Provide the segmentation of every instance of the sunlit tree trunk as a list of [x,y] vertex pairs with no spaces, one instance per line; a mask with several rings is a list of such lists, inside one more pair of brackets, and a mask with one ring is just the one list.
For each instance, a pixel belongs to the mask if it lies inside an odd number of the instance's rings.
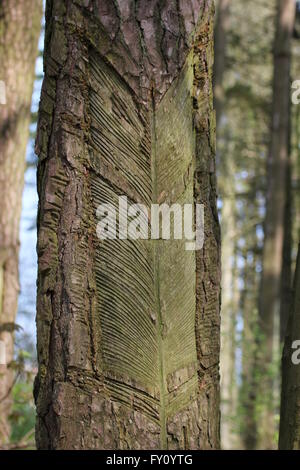
[[293,30],[295,13],[295,0],[278,0],[278,12],[274,54],[273,108],[272,109],[270,146],[268,160],[266,215],[264,229],[265,233],[263,257],[263,269],[260,292],[259,311],[261,331],[262,335],[261,346],[260,373],[261,392],[265,397],[266,404],[262,410],[259,427],[261,434],[261,447],[265,449],[274,447],[275,432],[272,383],[270,372],[273,357],[274,323],[275,314],[279,316],[280,296],[280,281],[281,277],[284,230],[284,211],[286,200],[286,189],[289,143],[289,111],[290,89],[290,70],[291,38]]
[[13,327],[15,321],[19,288],[18,277],[19,226],[25,163],[26,146],[29,134],[30,108],[34,76],[35,64],[42,11],[42,0],[1,0],[0,5],[0,73],[1,88],[4,93],[0,103],[0,321],[1,327],[0,340],[5,343],[6,359],[7,367],[2,367],[0,378],[0,443],[6,443],[9,438],[10,431],[8,421],[8,416],[10,412],[11,396],[10,392],[13,381],[13,371],[9,366],[13,357],[14,342]]
[[[219,282],[219,236],[215,182],[215,126],[212,105],[213,22],[213,2],[209,0],[183,1],[94,1],[86,2],[53,0],[46,3],[45,73],[39,115],[37,150],[39,155],[38,188],[39,192],[38,251],[39,258],[37,315],[39,372],[35,384],[37,411],[37,446],[43,449],[136,449],[142,448],[207,449],[219,448]],[[205,207],[205,236],[203,250],[185,251],[185,241],[115,240],[99,241],[96,236],[96,208],[103,202],[118,204],[118,195],[126,195],[129,201],[149,206],[153,202],[203,203]]]
[[298,246],[298,252],[292,297],[289,320],[287,330],[282,360],[282,385],[281,404],[280,419],[279,450],[300,450],[300,371],[299,358],[300,316],[300,245]]
[[237,231],[236,222],[235,192],[230,175],[234,174],[235,169],[235,165],[230,156],[230,152],[226,147],[220,156],[220,166],[219,185],[222,202],[222,296],[221,323],[221,360],[220,364],[221,386],[221,440],[223,449],[231,449],[238,448],[239,444],[236,432],[237,396],[237,389],[235,365],[236,338],[235,331],[237,317],[239,297],[237,291],[236,280],[237,274],[235,268]]
[[[220,364],[221,386],[221,444],[223,449],[232,449],[238,446],[237,440],[234,434],[234,417],[236,416],[237,394],[235,376],[235,325],[237,306],[233,288],[235,282],[234,275],[235,243],[236,232],[235,219],[235,193],[231,177],[234,173],[235,167],[231,154],[228,150],[228,146],[221,147],[217,145],[217,160],[219,164],[219,189],[222,202],[222,283],[221,340],[221,359]],[[219,125],[224,108],[225,93],[224,88],[224,76],[226,61],[226,48],[229,25],[229,14],[230,0],[220,0],[217,4],[217,17],[215,29],[214,92],[217,128],[217,136],[221,137],[222,131]]]
[[223,82],[226,62],[226,54],[227,38],[229,23],[230,0],[219,0],[218,3],[217,16],[215,30],[215,50],[214,73],[214,95],[216,115],[217,129],[218,129],[219,122],[222,114],[224,101],[224,86]]

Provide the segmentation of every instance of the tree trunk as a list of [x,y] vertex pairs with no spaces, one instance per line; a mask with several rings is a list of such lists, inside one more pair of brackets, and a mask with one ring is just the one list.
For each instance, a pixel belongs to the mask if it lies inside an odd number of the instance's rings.
[[0,78],[5,94],[0,105],[0,319],[1,327],[0,340],[5,344],[6,361],[7,367],[2,367],[2,372],[0,378],[0,443],[8,442],[10,431],[8,422],[11,400],[10,391],[13,380],[13,371],[9,366],[13,357],[14,342],[13,327],[17,311],[17,304],[19,288],[18,277],[19,226],[25,165],[26,146],[29,134],[30,109],[38,42],[42,12],[42,2],[38,0],[2,0],[0,4]]
[[220,120],[222,113],[224,98],[224,92],[223,79],[226,62],[226,55],[227,35],[229,26],[230,10],[230,0],[219,0],[218,4],[217,17],[215,31],[215,51],[214,74],[214,97],[216,114],[217,130],[218,130]]
[[221,157],[220,166],[219,188],[222,201],[222,288],[221,331],[221,358],[220,365],[221,387],[221,437],[222,449],[235,449],[239,447],[239,443],[235,430],[235,421],[237,409],[237,399],[238,393],[237,389],[235,363],[236,342],[235,333],[239,300],[237,293],[236,278],[237,274],[234,266],[235,258],[237,229],[236,224],[236,216],[235,193],[230,175],[234,174],[235,165],[231,157],[231,153],[226,145]]
[[[237,448],[238,444],[234,430],[234,419],[236,411],[236,405],[237,391],[235,377],[235,327],[236,315],[238,306],[233,295],[234,275],[233,261],[235,256],[235,238],[236,234],[235,213],[235,192],[232,186],[231,176],[234,172],[235,165],[227,145],[220,149],[217,143],[217,160],[220,169],[219,188],[222,201],[222,282],[221,360],[220,364],[221,386],[221,441],[222,449],[230,449]],[[229,25],[229,14],[230,0],[219,0],[218,5],[215,32],[214,90],[217,130],[217,135],[221,134],[219,125],[224,106],[224,77],[226,58],[226,48]]]
[[292,188],[291,169],[292,163],[290,160],[290,151],[286,177],[286,199],[284,213],[284,236],[283,245],[282,264],[281,281],[280,304],[280,344],[284,343],[287,324],[288,322],[291,299],[292,281],[292,243],[293,239],[292,234],[292,213],[293,199]]
[[[256,248],[258,243],[251,230],[245,237],[245,245],[243,249],[244,266],[242,278],[244,286],[241,297],[241,310],[243,313],[243,327],[241,347],[242,365],[242,383],[239,391],[240,411],[240,432],[244,450],[254,450],[257,445],[257,424],[256,401],[256,395],[258,387],[258,383],[256,371],[257,345],[257,285],[258,285],[256,272],[257,262],[257,255]],[[257,219],[256,214],[258,210],[256,203],[256,198],[254,198],[254,203],[247,201],[245,209],[245,220]]]
[[300,246],[299,244],[293,291],[292,295],[293,299],[291,306],[289,319],[282,360],[282,385],[281,404],[280,419],[279,450],[300,450],[300,379],[299,356],[299,343],[300,321]]
[[235,421],[237,410],[237,393],[236,372],[235,368],[236,332],[235,333],[238,308],[238,298],[235,285],[236,275],[234,268],[236,232],[236,228],[234,196],[229,192],[223,197],[222,216],[222,284],[221,337],[221,358],[220,365],[221,387],[221,436],[222,450],[237,449],[239,446],[238,439],[235,430]]
[[[235,191],[232,185],[231,175],[234,174],[235,163],[226,145],[222,150],[217,144],[217,161],[220,167],[219,188],[222,201],[222,282],[221,360],[220,364],[221,386],[221,441],[222,449],[232,449],[240,447],[235,430],[235,420],[237,408],[237,389],[235,375],[235,328],[238,303],[233,287],[235,283],[234,268],[236,227],[235,212]],[[214,90],[217,130],[217,135],[221,135],[220,121],[224,107],[224,75],[226,63],[226,51],[230,12],[230,0],[219,0],[218,5],[215,32]]]
[[[213,5],[211,0],[181,1],[89,1],[53,0],[46,3],[45,76],[40,107],[37,143],[39,205],[38,228],[38,255],[39,261],[37,315],[39,372],[35,384],[37,411],[37,447],[44,449],[207,449],[219,447],[219,282],[219,232],[216,205],[215,172],[215,129],[211,87],[213,54]],[[125,195],[131,203],[202,203],[205,207],[205,237],[203,249],[195,252],[184,250],[184,241],[114,240],[99,241],[96,236],[96,208],[103,202],[116,204],[119,195]]]
[[273,100],[271,134],[268,163],[266,213],[265,224],[264,228],[265,232],[263,258],[263,270],[260,291],[259,311],[262,339],[260,364],[261,382],[261,392],[265,397],[267,403],[261,414],[261,421],[259,426],[262,436],[261,446],[265,449],[273,448],[275,433],[272,384],[272,379],[270,375],[270,368],[273,357],[274,321],[275,315],[279,316],[280,294],[280,284],[282,265],[284,222],[284,211],[286,199],[286,177],[288,164],[289,134],[290,69],[291,41],[295,14],[295,0],[278,0],[278,11],[274,58]]

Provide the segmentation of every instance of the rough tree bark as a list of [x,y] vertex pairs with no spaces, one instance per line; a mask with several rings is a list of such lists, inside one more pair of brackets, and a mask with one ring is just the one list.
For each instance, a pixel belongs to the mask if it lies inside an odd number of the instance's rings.
[[[221,151],[217,144],[217,160],[219,167],[219,190],[222,201],[222,274],[221,351],[220,369],[221,381],[221,441],[222,449],[230,449],[237,448],[238,444],[234,430],[234,420],[237,404],[237,391],[235,379],[235,324],[237,309],[236,298],[233,294],[234,278],[235,238],[236,234],[235,211],[235,195],[231,177],[234,173],[235,165],[227,146]],[[227,36],[229,28],[230,0],[219,0],[218,4],[215,30],[214,95],[217,129],[217,137],[220,133],[220,120],[224,107],[224,76],[226,60],[226,52]]]
[[[218,220],[216,207],[215,168],[215,121],[212,107],[213,5],[212,0],[174,1],[92,0],[88,1],[50,0],[46,8],[45,75],[40,106],[37,144],[39,205],[38,228],[38,255],[39,259],[37,317],[39,369],[35,384],[37,411],[37,447],[45,449],[122,449],[157,448],[180,449],[188,448],[207,449],[219,447],[219,285],[220,281]],[[205,238],[203,250],[195,252],[184,251],[184,241],[110,240],[101,243],[97,238],[95,211],[100,202],[116,203],[118,195],[127,195],[130,202],[138,202],[149,206],[151,202],[199,202],[205,205]]]
[[261,393],[266,397],[266,405],[262,411],[259,427],[262,436],[261,441],[262,448],[267,449],[273,447],[275,431],[273,403],[272,380],[269,373],[269,368],[272,363],[273,356],[274,324],[275,315],[279,316],[280,296],[280,286],[282,263],[284,224],[284,212],[286,200],[286,189],[289,143],[289,116],[291,39],[293,31],[295,14],[295,0],[278,0],[277,24],[274,51],[273,103],[271,121],[271,135],[268,159],[266,214],[264,229],[263,269],[260,290],[259,310],[262,339],[260,366],[261,380]]
[[13,327],[17,310],[17,305],[19,288],[18,281],[19,225],[25,165],[26,147],[29,133],[30,109],[41,17],[42,17],[42,0],[2,0],[0,4],[0,79],[5,85],[6,104],[0,104],[0,317],[1,329],[0,338],[5,344],[7,367],[3,369],[0,378],[0,442],[5,443],[9,438],[10,431],[8,421],[11,400],[10,391],[13,379],[13,372],[9,365],[12,361],[14,344]]
[[[293,290],[292,295],[293,299],[291,304],[290,313],[282,360],[282,387],[281,402],[280,419],[279,450],[300,450],[300,369],[299,365],[293,361],[293,354],[297,355],[295,360],[299,360],[299,355],[296,350],[299,349],[300,319],[300,246],[299,244]],[[297,341],[295,349],[294,341]]]

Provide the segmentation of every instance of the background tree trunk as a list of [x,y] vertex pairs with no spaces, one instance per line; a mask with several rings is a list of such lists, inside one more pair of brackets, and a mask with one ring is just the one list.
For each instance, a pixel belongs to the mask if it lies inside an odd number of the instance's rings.
[[[242,370],[240,391],[239,398],[241,410],[240,423],[240,428],[243,447],[246,450],[252,450],[256,449],[257,443],[257,424],[256,395],[258,388],[258,381],[256,372],[257,348],[257,304],[258,300],[257,289],[258,284],[256,271],[258,254],[256,248],[258,243],[251,230],[245,233],[245,244],[242,250],[244,261],[243,275],[242,276],[244,286],[241,296],[241,310],[243,313],[243,326],[241,347],[242,351]],[[250,200],[245,204],[245,220],[249,223],[253,220],[257,220],[258,209],[256,199]]]
[[30,109],[38,42],[42,12],[42,2],[38,0],[2,0],[0,4],[0,80],[5,83],[6,95],[6,104],[0,104],[0,317],[1,329],[0,338],[5,344],[7,368],[2,366],[0,378],[0,440],[2,444],[8,441],[10,432],[8,417],[10,411],[11,397],[10,392],[14,374],[9,365],[13,358],[14,338],[12,326],[15,322],[19,289],[18,278],[19,226],[25,165],[26,147],[29,133]]
[[214,98],[216,114],[217,130],[218,128],[220,119],[222,114],[224,102],[224,86],[223,81],[226,63],[226,55],[227,37],[229,26],[230,0],[219,0],[218,3],[217,16],[215,30],[215,50],[214,73]]
[[275,314],[279,317],[280,295],[280,287],[284,233],[284,212],[286,200],[286,190],[289,144],[289,116],[291,39],[294,25],[295,11],[295,0],[279,0],[274,55],[273,104],[271,122],[271,134],[268,163],[266,213],[264,229],[263,271],[260,290],[259,313],[262,337],[261,344],[260,373],[261,392],[265,398],[265,405],[261,415],[259,427],[261,434],[261,445],[263,449],[273,448],[275,434],[273,392],[272,378],[270,372],[270,368],[273,358],[274,322]]
[[[236,343],[235,330],[238,308],[238,296],[235,288],[236,274],[234,269],[235,257],[236,226],[235,213],[235,201],[234,194],[228,184],[220,187],[227,188],[228,192],[223,193],[222,200],[222,282],[221,339],[221,359],[220,364],[221,386],[221,435],[222,449],[228,450],[238,448],[238,440],[235,431],[235,420],[237,408],[237,389],[235,363],[235,357]],[[219,178],[224,181],[226,177],[223,173]],[[227,162],[227,170],[232,162]],[[224,155],[224,159],[229,155]],[[227,181],[230,181],[229,176]]]
[[290,305],[291,301],[292,279],[292,240],[293,242],[292,231],[293,225],[292,221],[293,197],[291,171],[290,151],[289,153],[289,158],[286,176],[286,199],[284,213],[284,236],[283,245],[282,264],[281,281],[280,304],[280,343],[283,344],[285,337],[286,329],[289,316]]
[[[299,244],[292,297],[293,295],[293,299],[291,305],[290,314],[282,360],[282,387],[281,404],[280,419],[279,450],[300,450],[300,373],[299,364],[293,363],[291,356],[299,350],[299,343],[297,344],[297,348],[293,347],[294,340],[299,342],[300,323],[300,246]],[[299,354],[296,354],[296,358],[299,359]]]
[[[35,385],[37,412],[37,446],[44,449],[137,449],[141,448],[204,449],[219,447],[219,285],[220,281],[218,220],[216,208],[215,170],[215,122],[212,108],[213,4],[211,0],[183,1],[89,1],[84,8],[81,1],[47,1],[45,49],[45,76],[40,107],[37,143],[39,158],[38,183],[39,188],[38,247],[39,264],[37,325],[39,370]],[[100,202],[117,203],[118,195],[126,195],[130,201],[149,205],[153,202],[203,203],[205,207],[205,237],[203,250],[195,252],[184,251],[184,241],[108,240],[104,242],[97,241],[95,211]]]
[[[238,447],[237,437],[234,431],[234,420],[236,416],[237,398],[237,390],[235,376],[235,349],[236,345],[235,336],[235,326],[238,307],[237,297],[233,293],[235,280],[234,273],[236,226],[235,215],[235,191],[232,184],[231,176],[235,171],[235,163],[229,150],[229,145],[224,148],[222,153],[217,144],[217,161],[219,165],[219,190],[222,202],[222,284],[221,337],[221,357],[220,364],[221,386],[221,441],[222,449],[232,449]],[[222,136],[222,130],[219,125],[224,108],[224,75],[226,63],[226,53],[227,37],[229,26],[230,0],[218,0],[217,17],[215,29],[214,93],[217,129],[217,136]]]

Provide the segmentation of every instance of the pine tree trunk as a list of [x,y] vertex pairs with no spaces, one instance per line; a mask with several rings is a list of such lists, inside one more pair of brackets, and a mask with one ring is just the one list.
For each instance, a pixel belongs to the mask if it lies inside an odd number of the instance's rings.
[[[219,447],[219,285],[220,281],[218,221],[216,207],[215,171],[215,129],[211,87],[213,54],[213,5],[211,0],[181,1],[89,1],[53,0],[46,3],[45,73],[39,115],[37,150],[39,157],[38,184],[39,193],[38,244],[39,261],[37,314],[39,371],[35,384],[37,411],[37,446],[43,449],[207,449]],[[129,201],[149,205],[153,202],[203,203],[205,207],[205,237],[203,249],[195,252],[184,251],[184,241],[116,240],[99,241],[96,236],[96,207],[103,202],[115,204],[119,195],[126,195]]]
[[[292,188],[292,173],[294,173],[292,158],[292,121],[291,101],[289,103],[287,138],[288,142],[288,159],[286,172],[285,193],[284,224],[284,233],[282,259],[281,285],[280,298],[280,346],[284,343],[291,302],[292,280],[292,260],[293,228],[294,225],[292,220],[294,209],[294,200]],[[296,20],[296,14],[295,12],[294,24],[294,30],[295,32]]]
[[232,186],[231,176],[235,170],[235,165],[227,148],[222,153],[220,157],[220,168],[219,185],[222,202],[222,292],[221,327],[221,358],[220,365],[221,387],[221,436],[222,450],[235,449],[239,447],[238,439],[234,430],[235,426],[235,419],[237,411],[237,398],[238,394],[236,381],[235,360],[236,345],[235,332],[239,300],[237,295],[236,276],[234,263],[235,259],[237,229],[236,224],[235,192]]
[[261,380],[261,392],[265,397],[266,404],[261,414],[261,421],[259,427],[262,435],[261,446],[265,449],[272,448],[274,444],[275,426],[274,421],[273,386],[270,374],[270,368],[273,358],[274,324],[275,314],[279,317],[280,295],[280,286],[282,263],[284,224],[284,211],[286,200],[286,189],[289,143],[289,118],[291,38],[293,30],[295,11],[295,0],[279,0],[274,57],[273,105],[272,112],[270,145],[268,161],[266,215],[264,229],[265,233],[263,257],[263,269],[260,292],[259,312],[262,338],[260,366]]
[[290,151],[289,154],[289,159],[286,177],[286,200],[284,212],[284,236],[283,245],[282,264],[281,281],[280,304],[280,343],[283,344],[284,340],[289,316],[289,312],[291,300],[292,280],[292,237],[292,214],[293,200],[292,187],[291,170]]
[[[242,443],[245,450],[254,450],[257,445],[258,432],[257,428],[256,395],[258,388],[258,383],[256,371],[257,345],[256,328],[257,330],[257,279],[256,268],[258,263],[255,248],[258,242],[251,231],[245,238],[245,245],[243,249],[244,265],[242,278],[244,286],[241,297],[241,310],[243,313],[243,327],[241,351],[242,361],[242,382],[239,392],[240,410],[240,426]],[[258,208],[249,201],[245,210],[245,220],[257,219],[257,214]]]
[[42,2],[38,0],[3,0],[0,4],[0,79],[5,85],[5,102],[3,95],[0,107],[0,320],[1,328],[0,339],[5,345],[7,367],[2,365],[0,380],[0,443],[8,442],[10,432],[8,418],[10,411],[11,398],[10,391],[13,380],[13,371],[9,366],[13,357],[14,339],[12,326],[15,322],[19,289],[18,276],[19,226],[24,175],[26,147],[29,134],[30,109],[38,41],[42,11]]
[[[281,404],[280,419],[279,450],[300,450],[300,370],[298,362],[299,358],[299,344],[300,322],[300,246],[299,244],[292,297],[293,295],[293,299],[291,305],[290,313],[282,360],[282,385]],[[296,356],[294,360],[293,355]]]
[[[238,308],[238,302],[234,291],[235,279],[234,265],[235,253],[236,228],[235,211],[235,201],[234,196],[226,184],[228,191],[222,199],[223,203],[222,208],[222,282],[221,339],[221,359],[220,364],[221,386],[221,435],[222,449],[226,450],[238,448],[238,440],[234,430],[234,420],[237,410],[237,389],[235,365],[235,350],[236,346],[235,333],[236,319]],[[226,178],[223,173],[220,178]],[[229,176],[227,181],[230,181]]]
[[216,115],[217,129],[218,131],[219,122],[222,114],[224,99],[224,92],[223,79],[225,68],[226,57],[227,35],[229,26],[230,8],[230,0],[219,0],[218,4],[217,17],[215,31],[215,50],[214,73],[214,96]]

